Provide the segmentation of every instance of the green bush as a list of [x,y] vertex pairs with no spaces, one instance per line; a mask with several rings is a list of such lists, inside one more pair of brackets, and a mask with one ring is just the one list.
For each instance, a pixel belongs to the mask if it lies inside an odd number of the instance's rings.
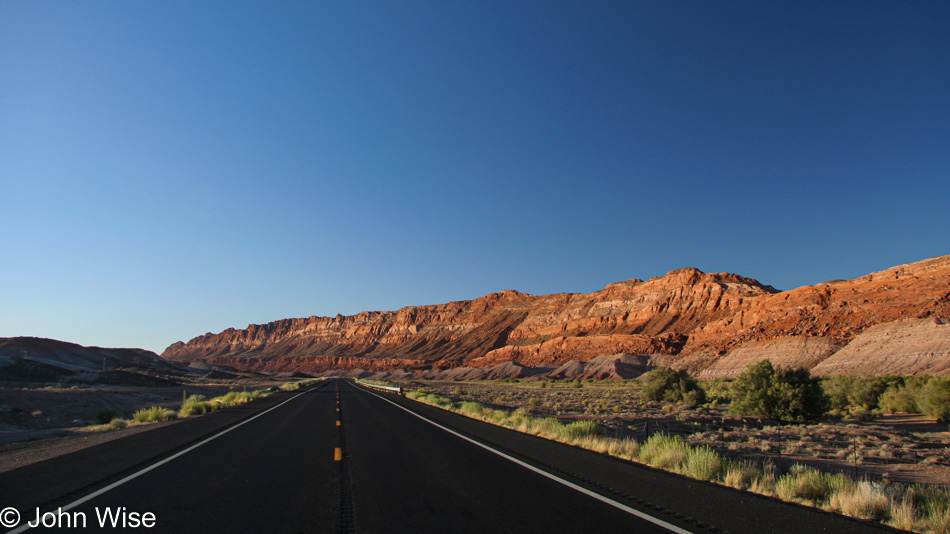
[[102,424],[108,424],[114,419],[118,417],[118,413],[116,410],[109,408],[102,408],[97,412],[96,419],[97,423]]
[[879,398],[879,407],[884,411],[888,413],[904,412],[905,413],[920,413],[920,409],[917,403],[917,394],[920,388],[920,384],[909,381],[902,385],[895,384],[888,388]]
[[932,377],[920,390],[917,396],[917,403],[922,412],[927,415],[937,419],[939,423],[944,424],[950,423],[950,380],[944,378]]
[[817,420],[823,416],[827,409],[828,402],[818,379],[812,378],[806,369],[775,369],[768,359],[749,365],[733,384],[731,390],[733,399],[730,409],[731,414],[767,417],[778,421],[798,423]]
[[723,402],[727,402],[731,400],[731,381],[724,379],[712,379],[700,381],[700,386],[705,392],[708,401],[717,405]]
[[640,378],[642,386],[640,394],[644,400],[660,401],[681,403],[693,407],[705,402],[705,392],[693,378],[684,370],[675,371],[665,367],[658,367]]
[[843,375],[821,380],[823,390],[829,399],[829,408],[836,411],[845,411],[850,409],[870,411],[879,408],[879,398],[891,385],[901,383],[901,379],[897,377],[888,377],[862,376]]

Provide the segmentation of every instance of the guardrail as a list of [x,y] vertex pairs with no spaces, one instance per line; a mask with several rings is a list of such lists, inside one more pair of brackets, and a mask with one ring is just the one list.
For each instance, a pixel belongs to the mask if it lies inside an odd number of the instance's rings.
[[386,386],[365,382],[359,379],[355,379],[355,382],[366,387],[392,392],[394,392],[400,395],[404,394],[402,387],[390,386]]

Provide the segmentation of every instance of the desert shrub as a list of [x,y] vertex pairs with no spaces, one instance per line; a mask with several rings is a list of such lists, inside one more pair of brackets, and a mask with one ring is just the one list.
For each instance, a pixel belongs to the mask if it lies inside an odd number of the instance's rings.
[[622,439],[610,439],[607,451],[607,453],[613,456],[624,458],[630,460],[636,460],[639,455],[640,449],[640,443],[634,439],[628,438],[624,438]]
[[133,415],[133,419],[138,423],[150,423],[170,420],[175,418],[176,414],[174,411],[156,406],[153,406],[149,408],[136,411]]
[[937,419],[939,423],[944,424],[950,423],[950,379],[932,377],[920,390],[917,395],[917,403],[922,413]]
[[569,387],[576,388],[582,388],[583,386],[580,380],[576,379],[571,383],[571,386]]
[[179,417],[187,417],[212,411],[213,407],[212,403],[207,401],[203,395],[192,395],[184,402],[179,412]]
[[547,437],[558,437],[564,432],[564,425],[555,418],[550,417],[534,420],[534,428],[537,434],[543,435]]
[[301,387],[301,382],[297,381],[293,381],[291,382],[287,382],[281,385],[281,389],[285,391],[295,391]]
[[507,412],[500,410],[493,410],[489,415],[488,421],[494,424],[501,425],[505,424],[508,418]]
[[604,432],[602,427],[592,421],[584,420],[582,421],[576,421],[566,425],[564,425],[563,436],[568,439],[572,439],[593,436],[602,436]]
[[950,532],[950,490],[920,485],[914,485],[908,489],[905,495],[905,499],[912,503],[920,521],[923,530],[927,532]]
[[844,411],[852,408],[856,409],[873,410],[879,407],[879,397],[893,384],[900,383],[900,379],[896,377],[885,377],[843,375],[821,380],[822,388],[829,400],[829,408],[838,411]]
[[731,401],[731,380],[722,379],[700,380],[700,386],[705,392],[707,399],[717,405],[720,403]]
[[752,492],[764,495],[775,495],[775,486],[777,478],[777,472],[775,464],[768,460],[762,463],[761,473],[752,480],[748,489]]
[[690,448],[688,444],[678,436],[670,436],[662,434],[655,434],[640,446],[639,461],[660,469],[679,471],[685,462]]
[[880,486],[865,480],[856,482],[848,481],[839,488],[832,492],[828,499],[827,508],[832,511],[837,511],[847,515],[864,519],[884,519],[889,513],[893,502]]
[[738,489],[746,489],[750,487],[755,479],[762,475],[762,471],[755,466],[752,462],[746,460],[742,461],[728,461],[725,466],[723,477],[723,483],[728,486]]
[[122,429],[128,427],[128,421],[117,417],[111,420],[108,424],[111,429]]
[[879,399],[879,406],[884,412],[891,413],[901,412],[908,413],[920,413],[920,409],[917,403],[917,393],[920,388],[920,384],[908,382],[904,384],[894,384],[882,393]]
[[537,398],[530,398],[527,403],[533,408],[541,407],[542,403],[541,399]]
[[705,446],[691,448],[687,453],[685,463],[683,467],[683,474],[695,479],[706,481],[716,480],[723,468],[723,459],[717,452]]
[[464,402],[460,405],[459,410],[461,413],[470,417],[481,417],[484,412],[484,408],[479,404],[475,402]]
[[445,409],[451,410],[454,406],[453,402],[450,399],[431,393],[426,395],[422,398],[420,398],[423,402]]
[[645,400],[672,402],[681,403],[690,406],[696,406],[705,402],[705,393],[696,380],[691,377],[684,369],[676,371],[665,367],[659,367],[640,378],[642,386],[640,393],[641,397]]
[[260,390],[256,390],[251,392],[243,391],[233,391],[221,396],[213,398],[207,401],[210,405],[209,411],[225,408],[246,403],[261,397],[264,393]]
[[97,412],[96,419],[97,423],[102,424],[108,424],[114,419],[118,416],[118,412],[111,408],[102,408]]
[[889,514],[889,518],[886,524],[901,530],[911,531],[918,530],[919,518],[917,511],[912,500],[906,496],[899,501],[893,501],[890,508]]
[[831,491],[829,476],[812,468],[808,468],[800,464],[795,464],[788,474],[779,477],[775,485],[775,493],[780,499],[793,502],[806,501],[817,503],[823,500]]
[[729,412],[739,415],[752,415],[766,417],[780,421],[798,423],[817,420],[826,412],[827,400],[818,379],[812,378],[806,369],[775,369],[768,359],[749,366],[736,380],[731,387],[733,400]]

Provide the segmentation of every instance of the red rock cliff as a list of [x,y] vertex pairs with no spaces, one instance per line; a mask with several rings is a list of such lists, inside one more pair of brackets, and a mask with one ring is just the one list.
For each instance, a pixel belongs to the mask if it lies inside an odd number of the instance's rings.
[[[589,359],[605,354],[627,352],[653,355],[658,362],[687,368],[709,376],[733,376],[748,363],[769,355],[790,365],[816,366],[872,326],[899,321],[950,316],[950,255],[892,268],[853,280],[822,283],[781,293],[750,278],[725,273],[707,274],[692,268],[677,270],[656,278],[615,283],[595,293],[534,296],[508,290],[470,301],[404,308],[394,312],[365,312],[349,317],[290,319],[202,336],[170,346],[161,356],[171,360],[208,360],[246,368],[315,371],[334,367],[365,368],[489,366],[508,361],[531,365]],[[930,340],[914,346],[940,347],[940,341]]]

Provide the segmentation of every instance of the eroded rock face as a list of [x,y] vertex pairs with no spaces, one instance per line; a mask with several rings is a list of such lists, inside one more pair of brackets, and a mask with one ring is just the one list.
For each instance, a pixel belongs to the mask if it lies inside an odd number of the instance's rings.
[[813,372],[818,375],[863,374],[886,374],[907,375],[930,374],[942,375],[950,373],[950,322],[946,318],[931,318],[896,321],[870,327],[833,355],[815,366]]
[[750,365],[768,359],[779,366],[790,368],[812,368],[834,353],[835,345],[832,339],[825,337],[793,336],[782,336],[772,339],[749,341],[730,351],[725,355],[714,360],[712,364],[700,370],[697,374],[701,379],[728,378],[737,376]]
[[[896,267],[852,280],[831,282],[780,292],[755,280],[728,273],[708,274],[688,267],[646,281],[632,280],[608,285],[604,290],[587,294],[530,295],[508,290],[470,301],[404,308],[394,312],[365,312],[349,317],[291,319],[203,336],[170,346],[161,356],[178,361],[202,360],[252,370],[312,372],[335,368],[381,371],[399,368],[440,370],[458,367],[489,368],[508,362],[531,367],[547,364],[559,365],[572,360],[585,362],[601,355],[623,353],[650,355],[654,363],[686,368],[706,376],[734,376],[756,360],[769,356],[777,365],[816,367],[873,326],[915,319],[950,317],[950,255]],[[854,347],[850,362],[870,349]],[[950,369],[937,364],[907,369]],[[910,323],[900,323],[893,328],[910,328]]]

